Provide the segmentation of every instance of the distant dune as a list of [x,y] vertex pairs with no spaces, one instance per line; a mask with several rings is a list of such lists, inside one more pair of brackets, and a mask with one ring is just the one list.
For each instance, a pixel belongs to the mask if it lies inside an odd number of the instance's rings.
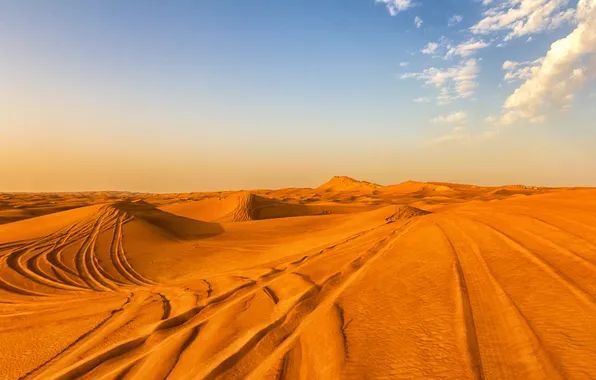
[[296,204],[292,204],[255,195],[249,192],[240,192],[226,197],[218,198],[214,198],[193,202],[169,204],[159,208],[174,214],[188,217],[193,219],[225,223],[226,222],[240,222],[245,221],[311,215],[316,214],[315,210],[303,205]]
[[409,181],[388,187],[344,177],[336,177],[316,188],[173,194],[136,194],[121,192],[42,194],[0,194],[0,215],[28,218],[0,224],[0,374],[2,379],[301,379],[596,379],[596,189],[537,188],[519,185],[493,187]]
[[394,185],[388,186],[383,189],[384,192],[389,193],[393,192],[398,193],[403,193],[426,192],[440,192],[453,191],[453,189],[447,186],[443,185],[439,185],[428,183],[422,182],[409,181]]
[[345,176],[335,176],[325,183],[319,186],[317,189],[318,190],[339,192],[350,191],[373,191],[381,187],[376,184],[364,181],[359,181],[349,177]]

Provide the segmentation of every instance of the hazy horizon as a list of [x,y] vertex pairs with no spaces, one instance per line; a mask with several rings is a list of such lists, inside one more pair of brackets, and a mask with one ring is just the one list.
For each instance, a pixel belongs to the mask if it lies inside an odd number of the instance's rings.
[[[315,189],[328,181],[323,180],[319,183],[308,186],[294,185],[296,186],[274,187],[243,187],[219,189],[217,188],[211,188],[200,190],[168,191],[150,191],[119,189],[95,189],[55,190],[26,191],[28,190],[0,191],[2,193],[44,194],[61,193],[74,193],[103,192],[145,194],[171,194],[202,193],[210,193],[244,191],[265,191],[269,190],[300,189]],[[466,185],[484,187],[493,187],[520,186],[558,188],[594,188],[596,186],[566,185],[546,185],[527,183],[504,183],[486,184],[425,180],[414,180],[410,179],[398,182],[382,183],[355,178],[353,180],[370,182],[382,186],[388,186],[397,185],[409,182],[422,183],[430,183],[454,185]],[[333,177],[327,178],[330,181]]]
[[416,2],[405,0],[345,0],[286,2],[263,1],[245,2],[74,1],[30,2],[8,0],[0,6],[0,72],[3,82],[0,91],[0,192],[121,191],[150,192],[177,192],[314,187],[339,174],[388,186],[408,180],[492,185],[522,184],[537,186],[596,186],[596,87],[593,80],[596,75],[596,10],[595,0],[563,1],[544,8],[539,0]]

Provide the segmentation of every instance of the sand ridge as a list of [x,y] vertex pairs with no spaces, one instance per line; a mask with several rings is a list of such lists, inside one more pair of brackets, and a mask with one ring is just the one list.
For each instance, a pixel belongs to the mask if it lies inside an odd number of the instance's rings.
[[[321,188],[178,194],[96,194],[50,196],[58,210],[73,199],[84,199],[77,208],[0,224],[0,372],[5,379],[281,379],[439,378],[476,379],[588,379],[596,377],[596,292],[596,190],[528,188],[520,186],[486,188],[469,185],[409,182],[388,187],[337,177]],[[10,194],[9,204],[36,207],[50,195]]]

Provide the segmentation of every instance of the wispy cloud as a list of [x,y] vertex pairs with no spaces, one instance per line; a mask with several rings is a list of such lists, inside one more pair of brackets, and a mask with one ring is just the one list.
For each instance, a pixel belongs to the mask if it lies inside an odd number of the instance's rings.
[[446,58],[449,58],[455,55],[462,57],[468,57],[474,54],[479,50],[490,46],[490,43],[480,40],[479,41],[472,39],[464,42],[458,45],[454,46],[449,46],[446,54]]
[[446,37],[442,36],[437,42],[429,42],[421,49],[420,53],[427,55],[431,55],[435,58],[449,59],[458,56],[464,58],[472,56],[479,50],[490,46],[490,42],[487,42],[473,38],[469,39],[458,44],[452,44]]
[[427,97],[419,97],[412,100],[416,103],[429,103],[431,100],[431,98]]
[[440,123],[457,124],[461,124],[467,122],[467,117],[468,119],[467,113],[463,111],[456,111],[458,112],[453,112],[449,114],[436,117],[430,120],[433,123]]
[[437,99],[440,105],[447,104],[455,99],[471,97],[474,93],[477,86],[477,78],[480,70],[476,59],[468,59],[458,65],[447,68],[436,68],[434,67],[428,68],[418,73],[408,73],[401,76],[402,80],[411,78],[419,80],[423,80],[425,84],[433,85],[441,91]]
[[444,58],[443,56],[446,50],[447,49],[451,48],[449,41],[445,36],[441,36],[437,42],[429,42],[419,51],[423,54],[427,55],[431,55],[435,58]]
[[401,67],[407,67],[409,64],[409,62],[400,62],[399,65]]
[[399,12],[404,11],[410,8],[414,5],[412,0],[374,0],[377,2],[384,3],[386,6],[391,15],[394,16],[398,14]]
[[[505,38],[507,40],[526,35],[539,33],[557,28],[565,22],[573,21],[574,15],[574,10],[566,7],[570,0],[506,0],[483,12],[484,17],[478,23],[471,27],[471,31],[476,34],[486,34],[498,31],[509,31]],[[484,1],[484,4],[488,4],[493,3]]]
[[532,61],[517,62],[508,60],[503,63],[502,69],[506,71],[504,78],[505,82],[512,82],[516,80],[525,80],[531,78],[535,71],[539,68],[543,61],[543,58],[539,58],[539,59]]
[[441,44],[434,42],[429,42],[421,51],[422,54],[430,55],[435,53]]
[[423,20],[419,17],[417,15],[414,20],[414,22],[417,28],[421,28],[423,24]]
[[450,18],[449,18],[448,22],[448,26],[454,26],[458,24],[463,20],[463,16],[459,15],[455,15]]

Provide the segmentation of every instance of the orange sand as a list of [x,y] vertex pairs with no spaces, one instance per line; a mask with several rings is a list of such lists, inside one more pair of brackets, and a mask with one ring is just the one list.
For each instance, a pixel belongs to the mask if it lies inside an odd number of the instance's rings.
[[0,194],[0,263],[0,378],[7,379],[374,379],[595,379],[596,371],[596,190],[513,187],[486,188],[469,185],[409,182],[385,187],[340,176],[317,188],[178,194],[87,193],[81,194]]

